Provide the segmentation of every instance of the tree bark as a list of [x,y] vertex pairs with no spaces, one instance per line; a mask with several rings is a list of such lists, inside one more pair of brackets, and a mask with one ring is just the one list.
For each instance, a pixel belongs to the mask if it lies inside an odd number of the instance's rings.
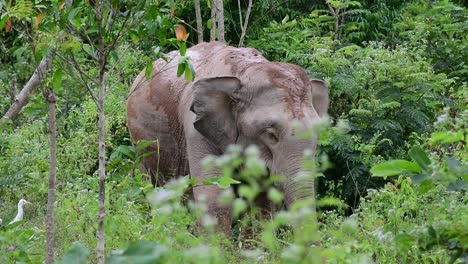
[[225,38],[224,35],[225,35],[224,28],[224,13],[223,0],[217,0],[216,7],[217,12],[216,18],[217,16],[218,36],[218,40],[222,42],[225,42]]
[[216,20],[217,15],[216,4],[217,6],[216,0],[210,0],[211,2],[211,16],[210,18],[212,26],[211,25],[210,34],[210,41],[215,41],[216,39],[216,31],[217,25],[216,27],[217,22],[217,18]]
[[98,59],[99,67],[99,80],[98,111],[99,115],[98,126],[99,135],[98,136],[99,158],[99,166],[98,170],[99,178],[99,213],[98,217],[97,242],[97,264],[105,264],[105,234],[104,229],[105,207],[105,183],[106,173],[105,166],[106,160],[105,137],[105,79],[106,53],[104,41],[103,22],[103,4],[100,0],[96,9],[96,13],[98,26],[98,45],[99,55]]
[[47,214],[46,229],[46,250],[47,254],[46,261],[47,264],[54,264],[54,209],[55,199],[56,165],[56,142],[57,138],[56,117],[56,99],[53,90],[48,89],[44,91],[44,97],[48,105],[48,118],[50,137],[50,160],[49,169],[48,192]]
[[[243,44],[247,30],[249,19],[252,7],[252,0],[249,0],[246,15],[245,20],[242,26],[242,16],[240,16],[241,22],[241,30],[242,30],[240,39],[238,47],[239,46],[243,46]],[[239,13],[241,14],[240,4],[239,7]]]
[[203,41],[203,32],[202,19],[200,5],[200,0],[194,0],[196,17],[197,28],[198,42],[198,43],[202,43]]
[[15,98],[13,103],[5,114],[1,119],[0,122],[8,119],[12,120],[16,119],[18,115],[22,109],[27,103],[30,95],[34,92],[41,82],[44,76],[49,69],[52,61],[55,55],[55,52],[50,52],[46,57],[42,59],[35,71],[21,91]]

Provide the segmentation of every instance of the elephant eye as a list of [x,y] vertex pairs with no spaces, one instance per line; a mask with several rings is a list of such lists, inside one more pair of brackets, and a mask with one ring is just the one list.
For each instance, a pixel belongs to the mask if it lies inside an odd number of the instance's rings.
[[268,127],[270,128],[266,128],[263,133],[262,136],[263,137],[266,144],[272,146],[270,145],[274,145],[279,142],[278,136],[274,128]]

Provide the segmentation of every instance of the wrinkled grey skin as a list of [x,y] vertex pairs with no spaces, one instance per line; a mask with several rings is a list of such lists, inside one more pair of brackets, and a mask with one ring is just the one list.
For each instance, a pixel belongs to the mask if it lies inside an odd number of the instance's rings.
[[[169,63],[160,59],[154,62],[152,78],[146,81],[143,71],[135,80],[127,104],[128,125],[132,140],[158,140],[159,146],[155,144],[147,149],[160,152],[145,159],[142,163],[141,170],[150,174],[154,185],[161,186],[172,177],[189,174],[200,182],[216,175],[216,171],[204,172],[201,167],[201,160],[208,155],[221,155],[228,144],[257,145],[270,173],[282,176],[285,199],[287,205],[300,198],[314,195],[314,185],[312,181],[299,183],[295,181],[297,174],[303,167],[303,154],[306,149],[315,150],[316,140],[302,140],[297,137],[301,132],[308,131],[327,111],[329,101],[327,87],[323,81],[309,79],[302,68],[292,64],[269,62],[255,49],[230,47],[218,42],[200,44],[188,49],[187,53],[196,72],[196,78],[192,83],[176,77],[178,57],[178,52],[168,53]],[[220,206],[217,201],[221,191],[216,185],[194,187],[193,192],[194,198],[198,200],[205,196],[210,214],[217,217],[219,230],[230,233],[231,223],[231,209]],[[293,119],[300,125],[293,127]]]

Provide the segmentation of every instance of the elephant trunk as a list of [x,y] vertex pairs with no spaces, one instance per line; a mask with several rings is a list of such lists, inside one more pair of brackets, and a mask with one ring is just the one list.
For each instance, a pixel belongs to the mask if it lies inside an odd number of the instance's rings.
[[314,141],[298,140],[284,149],[284,155],[282,160],[287,162],[282,166],[281,175],[283,175],[283,187],[285,195],[285,203],[289,208],[295,201],[307,198],[315,198],[315,179],[309,166],[304,166],[305,160],[304,152],[305,150],[309,151],[309,157],[305,159],[311,158],[311,154],[315,149],[315,145]]
[[286,173],[285,178],[284,186],[285,200],[286,206],[290,207],[295,201],[304,199],[309,198],[315,198],[315,180],[310,171],[304,169],[303,166],[297,167],[299,168],[295,168],[290,171]]

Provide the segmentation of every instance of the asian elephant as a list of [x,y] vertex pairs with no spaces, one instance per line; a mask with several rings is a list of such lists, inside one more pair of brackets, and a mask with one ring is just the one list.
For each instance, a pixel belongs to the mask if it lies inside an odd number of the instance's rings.
[[[309,130],[316,121],[326,114],[329,102],[327,86],[323,81],[309,78],[301,67],[286,63],[270,62],[253,48],[235,48],[219,42],[200,43],[186,50],[196,74],[195,81],[188,82],[183,78],[177,78],[178,61],[180,56],[178,51],[170,52],[165,60],[160,59],[154,62],[152,76],[147,81],[144,71],[139,74],[133,84],[127,103],[127,112],[128,126],[133,143],[139,140],[158,140],[148,149],[156,153],[144,159],[139,169],[150,174],[154,185],[160,186],[166,183],[171,177],[189,174],[200,182],[217,174],[213,171],[205,172],[201,166],[201,160],[208,155],[220,155],[229,144],[257,145],[270,173],[281,176],[286,206],[298,199],[315,194],[313,180],[305,183],[294,180],[303,165],[303,153],[307,148],[315,152],[316,139],[306,140],[298,138],[298,134]],[[193,194],[196,201],[205,195],[208,205],[208,212],[218,219],[218,228],[229,234],[231,226],[231,210],[218,204],[217,200],[222,190],[213,185],[201,185],[193,188]]]

